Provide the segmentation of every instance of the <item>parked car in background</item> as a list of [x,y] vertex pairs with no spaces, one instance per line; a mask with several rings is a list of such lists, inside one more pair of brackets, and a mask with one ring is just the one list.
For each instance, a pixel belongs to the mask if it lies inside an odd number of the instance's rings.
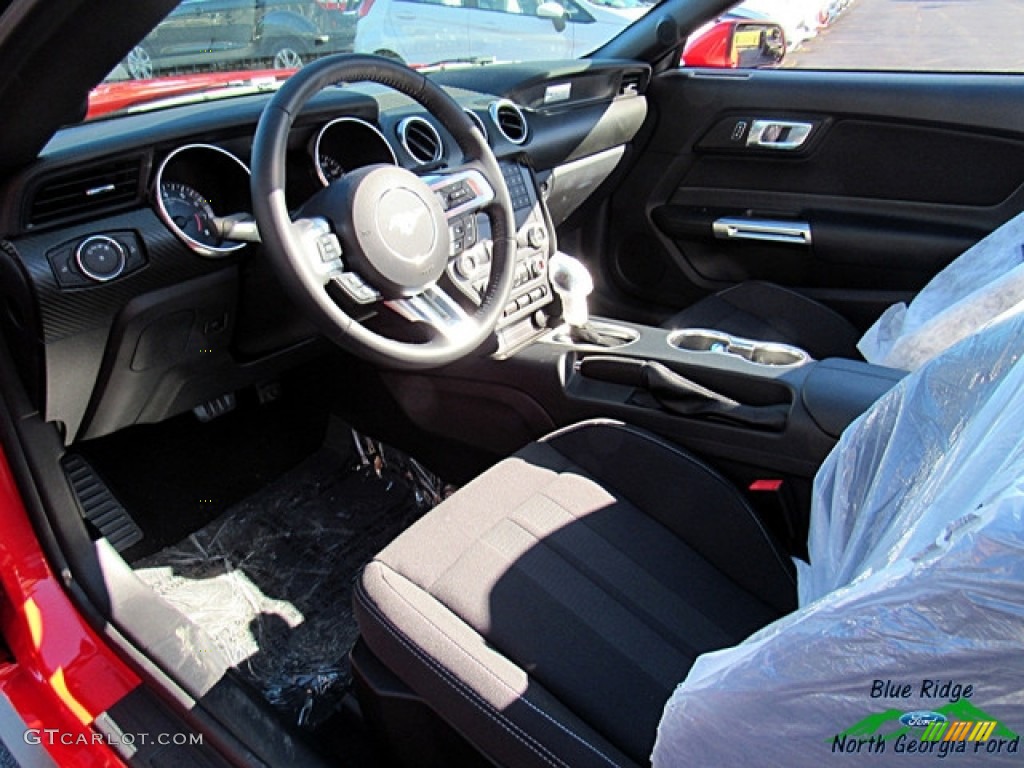
[[329,39],[323,48],[329,53],[342,52],[349,52],[353,50],[359,9],[363,0],[315,0],[314,18],[317,22],[321,32],[328,34]]
[[382,55],[416,66],[461,60],[472,61],[507,61],[537,59],[573,58],[590,52],[606,42],[652,7],[637,0],[607,0],[600,2],[585,0],[434,0],[364,0],[360,8],[355,40],[355,51]]
[[303,0],[184,0],[122,62],[123,74],[133,79],[149,79],[160,73],[199,71],[257,65],[293,69],[319,55],[352,50],[357,14],[352,3]]

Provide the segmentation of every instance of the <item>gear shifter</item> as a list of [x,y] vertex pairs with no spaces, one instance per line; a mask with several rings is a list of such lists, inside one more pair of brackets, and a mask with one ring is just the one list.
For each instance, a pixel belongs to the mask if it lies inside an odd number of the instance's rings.
[[590,344],[600,346],[618,346],[623,342],[619,339],[607,337],[590,324],[587,297],[593,290],[594,286],[592,277],[584,264],[579,260],[558,250],[549,260],[548,273],[553,289],[560,299],[562,304],[564,321],[568,325],[569,337],[573,342]]
[[571,329],[581,328],[587,325],[589,318],[587,298],[594,288],[593,279],[584,264],[577,259],[558,250],[549,261],[548,273],[554,292],[560,296],[563,310],[563,318]]

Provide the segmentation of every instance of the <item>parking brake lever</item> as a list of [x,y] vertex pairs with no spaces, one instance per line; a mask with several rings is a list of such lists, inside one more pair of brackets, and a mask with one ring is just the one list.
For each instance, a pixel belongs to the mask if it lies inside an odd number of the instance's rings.
[[663,409],[682,415],[716,420],[773,431],[782,431],[786,426],[788,408],[784,405],[755,406],[744,404],[697,384],[658,362],[603,355],[589,355],[578,362],[578,373],[588,378],[634,387],[649,392]]

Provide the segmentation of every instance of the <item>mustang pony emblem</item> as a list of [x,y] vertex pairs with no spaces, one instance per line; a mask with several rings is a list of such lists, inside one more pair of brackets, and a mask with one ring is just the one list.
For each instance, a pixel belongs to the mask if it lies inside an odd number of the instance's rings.
[[401,235],[407,237],[412,235],[416,230],[420,220],[425,211],[421,208],[406,211],[390,216],[387,225],[390,232],[397,232]]

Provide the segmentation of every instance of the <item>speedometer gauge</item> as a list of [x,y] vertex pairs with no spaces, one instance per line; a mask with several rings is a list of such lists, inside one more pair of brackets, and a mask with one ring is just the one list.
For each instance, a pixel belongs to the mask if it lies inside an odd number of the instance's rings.
[[167,214],[173,223],[189,238],[201,244],[217,248],[221,243],[221,238],[214,224],[215,215],[208,201],[191,186],[178,182],[163,182],[160,187],[160,196]]
[[314,169],[321,183],[326,186],[342,177],[344,173],[373,164],[381,163],[397,165],[397,159],[392,148],[381,132],[374,126],[361,119],[353,117],[342,117],[333,120],[325,125],[312,140],[310,148],[311,157],[315,159]]

